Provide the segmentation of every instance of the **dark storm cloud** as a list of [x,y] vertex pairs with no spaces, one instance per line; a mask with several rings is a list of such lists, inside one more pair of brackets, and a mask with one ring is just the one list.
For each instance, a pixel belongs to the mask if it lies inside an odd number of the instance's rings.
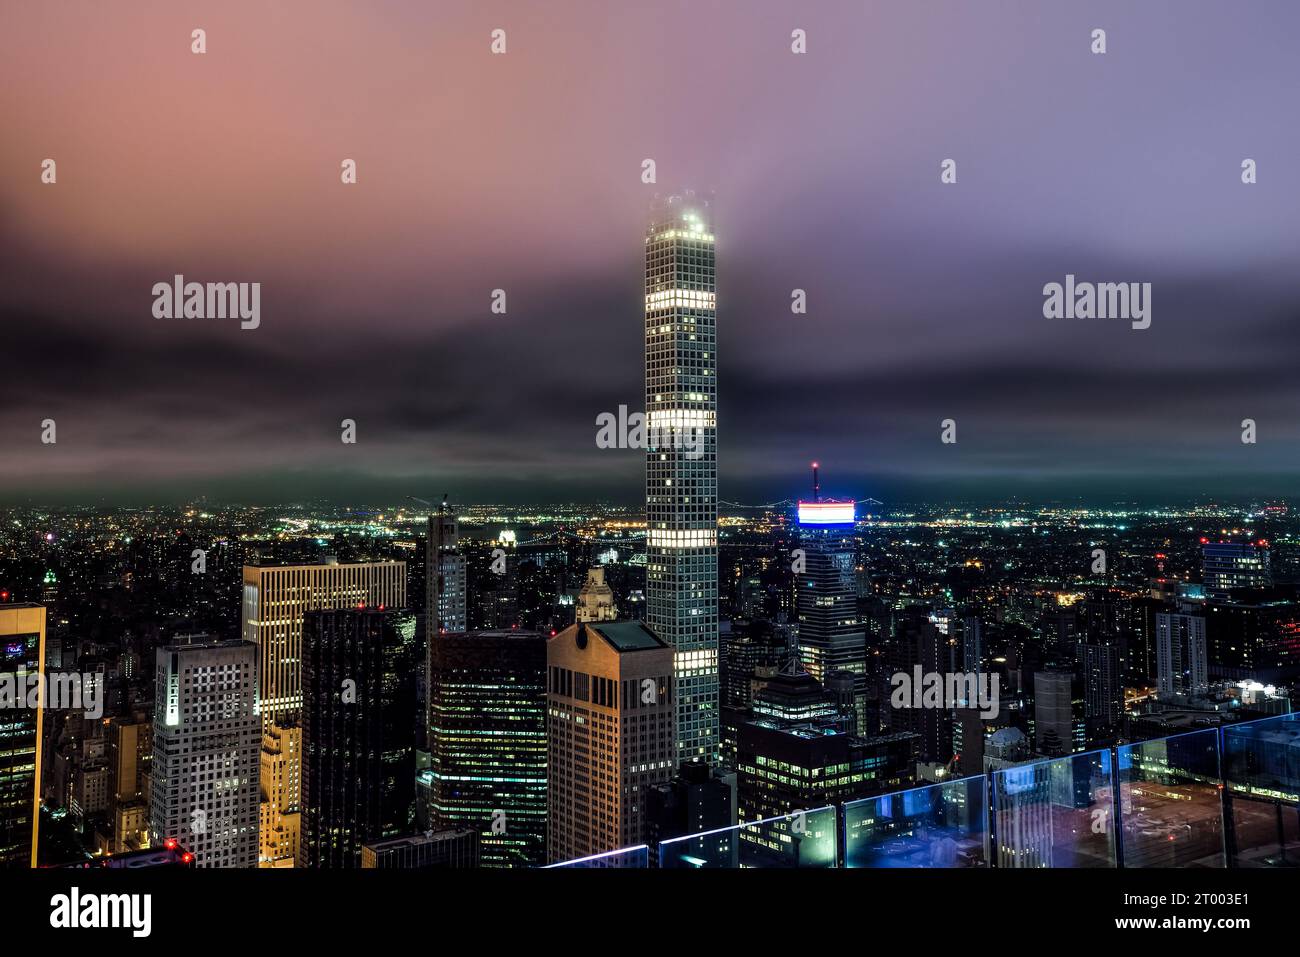
[[[642,404],[641,234],[651,193],[684,184],[717,190],[722,497],[782,497],[800,490],[809,458],[825,462],[828,483],[862,495],[922,487],[1147,488],[1230,493],[1287,491],[1300,447],[1294,358],[1300,348],[1300,194],[1286,167],[1300,152],[1300,130],[1287,122],[1300,68],[1286,42],[1300,18],[1292,5],[1102,4],[1087,12],[1032,3],[926,5],[663,3],[646,9],[576,2],[540,12],[524,5],[501,8],[513,51],[502,59],[486,54],[490,19],[471,4],[393,6],[383,15],[351,4],[286,5],[282,16],[262,18],[242,3],[209,13],[207,57],[188,54],[189,15],[145,5],[123,13],[75,3],[11,14],[1,67],[7,135],[0,151],[0,269],[4,375],[0,376],[0,495],[426,497],[450,484],[459,498],[641,496],[640,456],[595,448],[595,416]],[[190,280],[262,282],[263,325],[153,319],[151,285],[180,272]],[[1070,273],[1085,281],[1153,283],[1153,325],[1042,318],[1043,286]],[[60,183],[42,187],[36,174],[43,156],[59,157]],[[1086,37],[1097,24],[1109,30],[1110,53],[1091,56]],[[661,188],[636,180],[645,156],[658,159]],[[338,161],[358,159],[358,186],[338,185]],[[791,27],[808,29],[809,54],[787,52]],[[1242,157],[1260,161],[1260,184],[1239,183]],[[957,158],[958,184],[939,185],[939,160]],[[58,420],[58,446],[39,444],[41,419]],[[1241,445],[1241,419],[1259,421],[1259,444]],[[790,314],[791,289],[807,290],[809,314]],[[494,288],[509,293],[507,316],[487,311]],[[338,441],[342,418],[357,420],[358,445]],[[958,444],[939,444],[943,418],[958,421]]]

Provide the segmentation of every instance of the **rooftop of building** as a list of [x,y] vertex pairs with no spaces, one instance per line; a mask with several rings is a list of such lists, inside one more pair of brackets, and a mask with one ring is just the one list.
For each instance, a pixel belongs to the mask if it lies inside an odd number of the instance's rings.
[[393,838],[369,843],[364,845],[377,853],[406,846],[419,846],[451,840],[477,833],[471,830],[452,830],[422,833]]
[[[621,653],[669,648],[667,644],[650,630],[642,621],[616,621],[614,622],[582,622],[572,626],[582,631],[596,634],[617,651]],[[566,629],[561,634],[567,633],[570,629]]]

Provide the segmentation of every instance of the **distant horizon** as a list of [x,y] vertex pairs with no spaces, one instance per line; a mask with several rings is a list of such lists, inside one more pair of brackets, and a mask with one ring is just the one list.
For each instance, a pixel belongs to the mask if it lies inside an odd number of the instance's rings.
[[[445,491],[453,508],[556,506],[599,506],[623,509],[644,508],[644,500],[633,493],[595,489],[576,495],[530,483],[531,494],[492,494],[445,482],[436,488],[402,484],[397,488],[370,488],[359,482],[353,495],[332,495],[325,492],[272,495],[179,492],[142,496],[119,492],[90,497],[77,490],[39,496],[0,492],[0,512],[8,508],[168,508],[204,504],[216,507],[268,507],[339,508],[374,506],[398,508],[417,514],[435,507]],[[917,482],[877,487],[863,494],[861,485],[848,488],[823,483],[822,496],[864,502],[873,498],[882,504],[859,505],[859,515],[906,505],[1038,506],[1067,505],[1082,507],[1126,506],[1140,508],[1220,505],[1237,508],[1300,505],[1300,494],[1281,492],[1281,488],[1220,494],[1190,490],[1178,492],[1161,483],[1151,482],[1140,492],[1133,482],[1122,483],[1125,490],[1102,491],[1095,482],[1088,492],[1080,488],[1047,489],[1042,482],[1025,482],[1016,490],[1002,483],[960,486],[956,483]],[[719,512],[812,499],[810,487],[751,486],[746,493],[721,485]],[[426,499],[432,506],[411,501],[412,497]]]

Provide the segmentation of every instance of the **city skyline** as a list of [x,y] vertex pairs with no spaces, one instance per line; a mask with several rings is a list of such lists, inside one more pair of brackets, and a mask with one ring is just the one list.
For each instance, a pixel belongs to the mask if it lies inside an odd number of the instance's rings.
[[[1279,495],[1300,475],[1300,435],[1290,366],[1300,294],[1293,271],[1300,197],[1282,186],[1300,134],[1277,119],[1299,69],[1282,42],[1290,7],[1243,19],[1209,3],[1181,18],[1168,3],[1080,12],[1023,5],[981,12],[960,4],[866,12],[847,2],[808,12],[765,3],[744,19],[719,9],[691,10],[691,31],[672,27],[688,6],[667,3],[667,14],[576,4],[549,15],[514,7],[506,57],[486,53],[493,21],[471,8],[452,8],[445,22],[409,3],[400,34],[378,13],[327,4],[313,10],[312,42],[332,55],[305,58],[294,82],[280,75],[281,53],[304,43],[291,7],[247,30],[238,11],[205,12],[210,51],[191,56],[189,12],[106,12],[85,4],[14,11],[4,40],[6,89],[46,76],[43,97],[10,100],[15,144],[0,155],[0,240],[7,350],[24,357],[0,384],[0,501],[362,500],[460,489],[460,500],[635,500],[639,456],[595,446],[596,416],[637,402],[640,236],[650,202],[683,187],[714,191],[724,239],[718,294],[733,320],[724,335],[722,498],[769,502],[815,457],[858,497],[1114,494]],[[1043,285],[1072,277],[1153,284],[1151,328],[1042,317]],[[261,283],[259,328],[153,318],[151,287],[178,274],[195,280]],[[713,101],[707,111],[668,109],[704,82]],[[1085,41],[1094,19],[1110,30],[1111,50],[1095,58]],[[452,76],[479,91],[474,109],[443,91]],[[808,54],[789,54],[791,25],[807,30]],[[356,185],[339,184],[339,163],[357,160]],[[40,182],[43,158],[59,161],[57,184]],[[1244,157],[1260,164],[1257,184],[1239,180]],[[357,422],[357,444],[338,442],[343,418]],[[862,90],[861,106],[845,112],[838,91]],[[1258,444],[1239,441],[1244,418],[1258,422]],[[957,420],[957,444],[939,442],[943,419]],[[39,441],[45,418],[58,421],[58,444]],[[794,289],[807,292],[807,314],[791,314]],[[643,159],[657,161],[657,183],[641,182]],[[944,159],[957,161],[957,182],[940,183]],[[262,145],[256,157],[230,146],[252,136]],[[490,311],[494,289],[509,295],[504,316]],[[104,71],[87,91],[81,62]],[[125,53],[108,64],[96,52],[104,43]],[[563,117],[547,105],[558,91],[569,105]],[[940,15],[944,40],[926,27]],[[56,51],[59,68],[35,64]]]

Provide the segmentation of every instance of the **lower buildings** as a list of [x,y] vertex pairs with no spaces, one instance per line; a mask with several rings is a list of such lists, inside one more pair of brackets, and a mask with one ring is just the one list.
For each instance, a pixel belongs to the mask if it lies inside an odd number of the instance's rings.
[[414,740],[416,723],[414,619],[410,612],[364,608],[307,612],[304,624],[301,832],[296,863],[301,867],[338,868],[359,867],[364,844],[411,833],[415,782]]
[[428,654],[429,681],[428,698],[430,768],[421,775],[428,780],[428,826],[435,831],[472,830],[478,834],[481,862],[484,867],[531,867],[545,863],[547,795],[546,692],[546,637],[534,631],[508,630],[430,635]]
[[671,780],[676,763],[672,649],[641,622],[582,622],[567,628],[547,641],[548,691],[548,858],[555,863],[645,842],[648,790]]
[[[42,747],[43,708],[16,707],[17,701],[0,710],[0,867],[36,867],[40,807],[39,790]],[[7,604],[0,608],[0,671],[17,687],[27,688],[26,676],[43,672],[45,646],[46,608],[33,604]]]
[[361,864],[362,869],[398,869],[421,870],[452,868],[476,868],[480,864],[478,832],[474,830],[436,832],[389,839],[368,844],[362,847]]
[[258,646],[241,640],[214,641],[204,636],[185,636],[156,652],[154,743],[152,767],[150,837],[152,847],[162,847],[173,841],[192,854],[197,867],[255,867],[258,854],[258,747],[260,728],[258,701]]

